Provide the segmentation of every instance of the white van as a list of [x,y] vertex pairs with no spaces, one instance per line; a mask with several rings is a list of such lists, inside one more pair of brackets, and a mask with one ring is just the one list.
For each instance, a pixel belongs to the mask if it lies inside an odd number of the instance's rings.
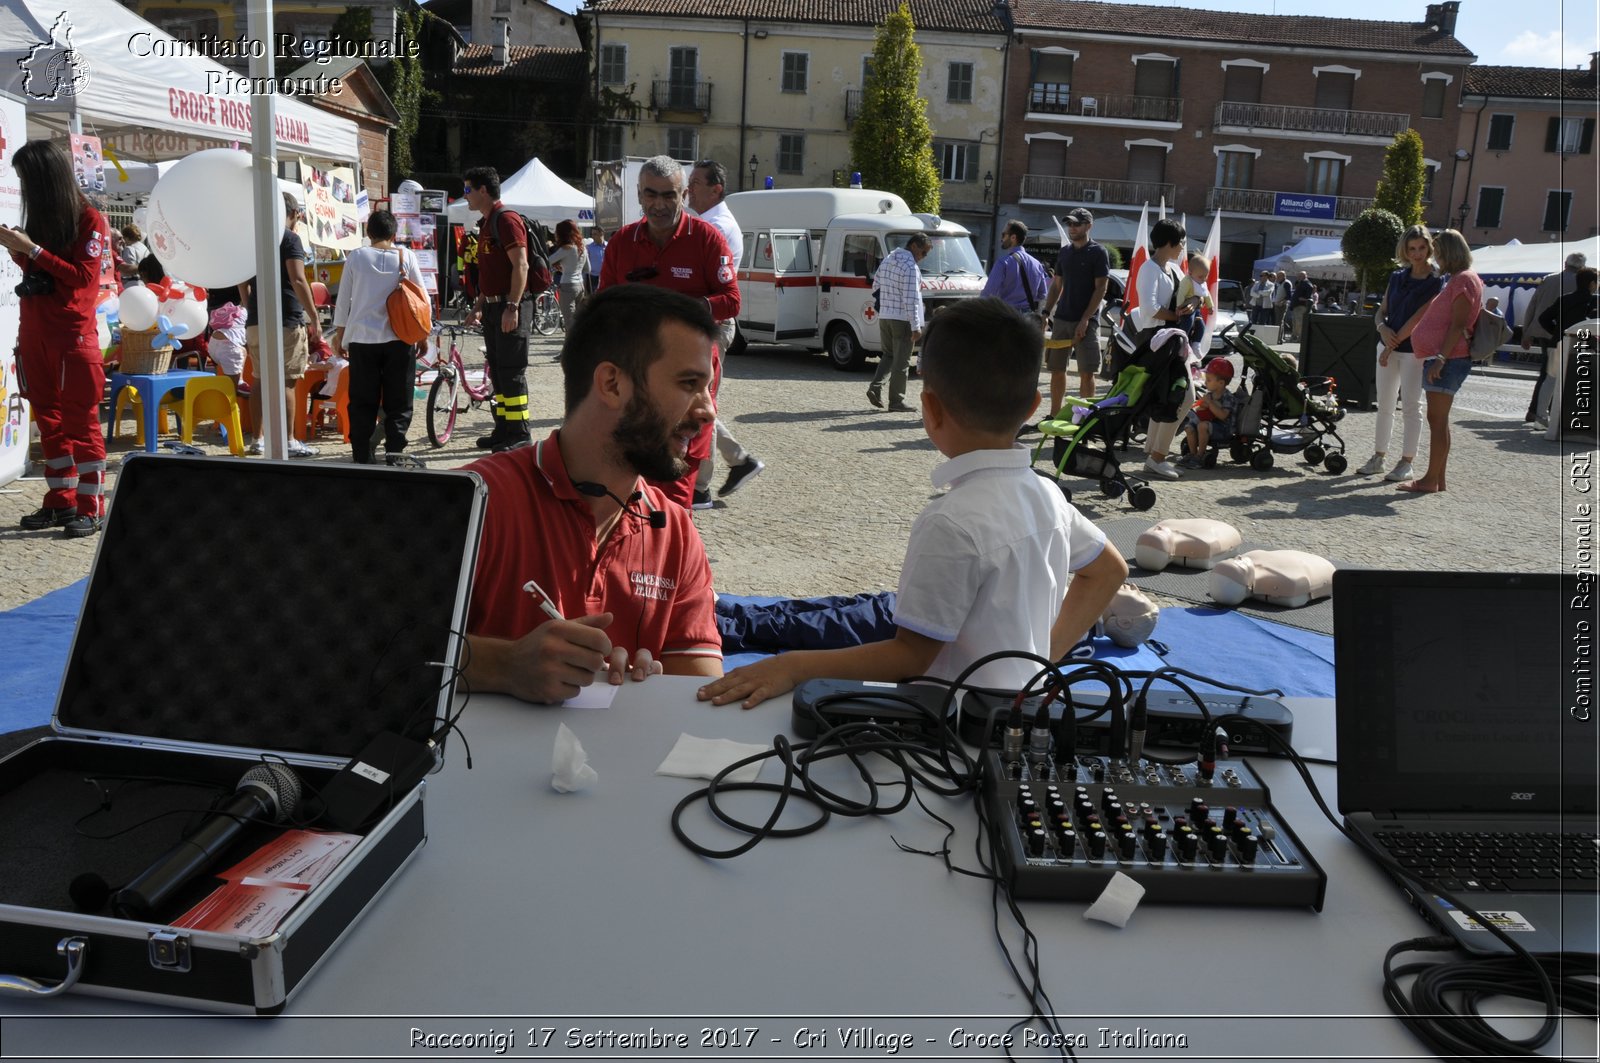
[[740,225],[745,247],[737,274],[741,296],[739,324],[748,341],[790,344],[826,352],[836,368],[855,370],[882,348],[871,292],[872,280],[882,259],[920,231],[932,238],[932,250],[921,264],[924,310],[929,316],[942,304],[980,294],[986,278],[967,229],[933,215],[912,213],[899,195],[876,190],[816,188],[741,192],[727,196],[725,202]]

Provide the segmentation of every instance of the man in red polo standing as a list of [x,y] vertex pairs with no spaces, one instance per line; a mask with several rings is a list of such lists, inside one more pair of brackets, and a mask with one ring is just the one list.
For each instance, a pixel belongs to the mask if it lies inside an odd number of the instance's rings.
[[[705,300],[715,321],[735,319],[741,303],[735,273],[736,265],[723,235],[713,226],[685,211],[685,178],[682,165],[665,154],[644,161],[638,179],[638,196],[643,215],[641,220],[621,227],[607,244],[599,285],[600,290],[620,283],[646,283]],[[687,508],[691,507],[698,464],[712,452],[713,426],[708,422],[691,444],[688,456],[691,471],[676,481],[659,484],[667,498]],[[713,397],[719,380],[723,352],[718,350],[715,357]]]

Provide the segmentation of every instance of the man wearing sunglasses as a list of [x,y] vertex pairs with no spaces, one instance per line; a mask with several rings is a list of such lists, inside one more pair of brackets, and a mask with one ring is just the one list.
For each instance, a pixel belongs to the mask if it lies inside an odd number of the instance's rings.
[[1096,393],[1095,375],[1100,368],[1102,357],[1098,321],[1109,279],[1109,257],[1104,247],[1090,238],[1093,216],[1087,209],[1079,207],[1068,212],[1065,219],[1069,241],[1060,249],[1056,264],[1055,277],[1043,305],[1052,338],[1071,338],[1074,342],[1072,348],[1056,347],[1047,349],[1047,367],[1049,371],[1049,415],[1053,418],[1060,410],[1065,392],[1066,364],[1069,353],[1075,355],[1079,372],[1079,395],[1092,401]]
[[[637,193],[643,215],[641,220],[620,227],[608,242],[599,283],[600,290],[622,283],[643,283],[665,288],[705,301],[715,322],[735,319],[741,303],[735,273],[736,263],[725,239],[714,226],[686,211],[686,181],[682,165],[665,154],[646,159],[640,169]],[[707,423],[692,443],[688,457],[690,471],[677,481],[659,484],[667,498],[689,509],[692,505],[698,464],[712,453],[713,424]],[[712,396],[720,380],[721,350],[716,354]]]
[[500,204],[500,177],[493,167],[476,167],[464,175],[464,193],[470,207],[482,215],[478,237],[478,295],[475,306],[464,323],[469,327],[482,319],[487,369],[494,387],[493,408],[494,425],[490,434],[477,440],[477,447],[498,451],[527,446],[530,442],[528,393],[526,376],[532,308],[521,306],[527,292],[529,235],[520,215]]

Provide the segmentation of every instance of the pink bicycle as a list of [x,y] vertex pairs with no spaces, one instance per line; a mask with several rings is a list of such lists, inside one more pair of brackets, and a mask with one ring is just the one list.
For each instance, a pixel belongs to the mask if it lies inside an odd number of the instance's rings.
[[418,387],[422,384],[425,373],[430,369],[436,374],[430,386],[427,404],[427,430],[429,441],[435,448],[444,446],[451,438],[459,414],[477,406],[492,395],[492,386],[485,367],[481,367],[475,372],[479,382],[475,388],[465,365],[457,343],[463,330],[482,335],[478,329],[464,330],[459,327],[435,329],[436,349],[443,350],[448,337],[448,353],[442,354],[431,367],[418,366]]

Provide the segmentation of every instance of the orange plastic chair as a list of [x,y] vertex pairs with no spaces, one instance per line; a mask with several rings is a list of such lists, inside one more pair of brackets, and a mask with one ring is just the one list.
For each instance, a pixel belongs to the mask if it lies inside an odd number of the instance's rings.
[[350,371],[347,367],[340,375],[332,397],[320,397],[315,390],[311,392],[308,413],[308,436],[314,436],[330,416],[336,424],[345,443],[350,440],[348,409]]

